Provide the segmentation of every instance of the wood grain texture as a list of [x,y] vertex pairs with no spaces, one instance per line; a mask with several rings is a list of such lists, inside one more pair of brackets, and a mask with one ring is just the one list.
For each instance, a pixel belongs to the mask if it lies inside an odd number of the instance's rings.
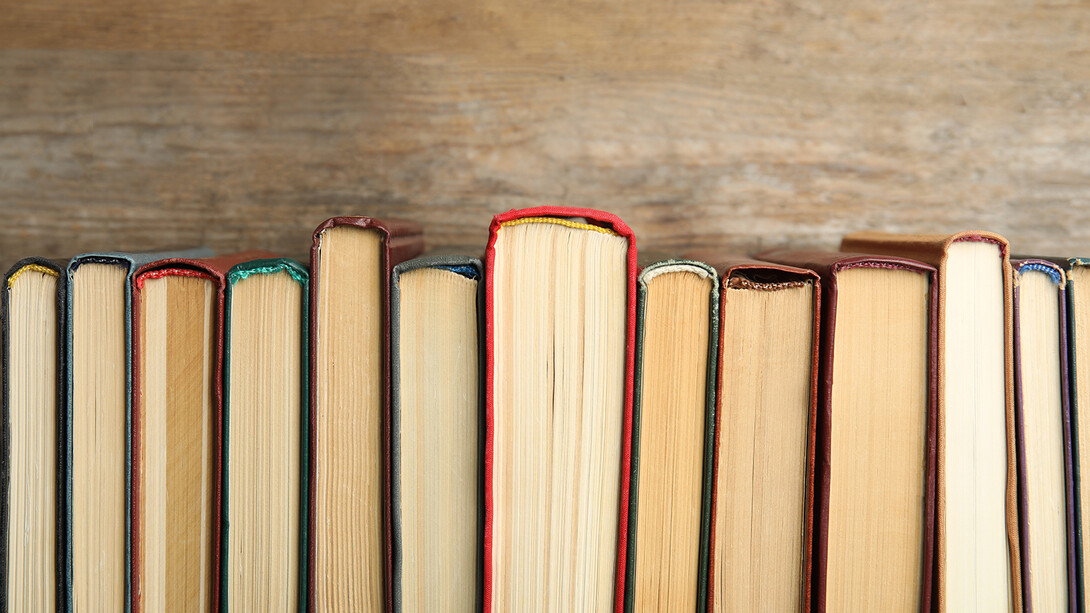
[[846,230],[943,231],[980,227],[1008,235],[1017,251],[1090,255],[1090,5],[1084,2],[930,2],[702,1],[550,2],[467,0],[346,2],[228,1],[45,0],[28,4],[0,1],[0,258],[9,262],[31,253],[63,258],[86,250],[167,247],[204,243],[221,251],[260,247],[302,257],[313,226],[333,213],[412,217],[424,221],[430,245],[473,244],[482,247],[492,213],[547,202],[612,209],[634,227],[642,245],[672,250],[714,246],[746,251],[789,244],[833,247]]

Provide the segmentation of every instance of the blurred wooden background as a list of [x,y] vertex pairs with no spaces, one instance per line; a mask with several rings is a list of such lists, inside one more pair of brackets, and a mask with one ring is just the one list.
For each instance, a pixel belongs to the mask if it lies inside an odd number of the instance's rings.
[[490,215],[514,207],[556,202],[613,210],[637,230],[640,245],[673,250],[715,246],[743,251],[787,244],[835,246],[843,232],[858,229],[930,230],[991,229],[1008,235],[1017,251],[1090,255],[1090,4],[1084,1],[862,0],[613,1],[447,0],[432,1],[142,0],[0,0],[0,257],[5,265],[28,253],[64,258],[82,251],[206,244],[222,251],[259,246],[303,257],[314,225],[335,213],[422,219],[431,245],[483,244]]

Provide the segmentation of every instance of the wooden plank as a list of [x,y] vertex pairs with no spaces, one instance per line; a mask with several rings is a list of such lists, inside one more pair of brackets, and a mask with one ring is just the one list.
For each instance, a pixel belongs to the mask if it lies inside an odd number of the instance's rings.
[[0,205],[6,218],[0,229],[0,259],[9,262],[32,252],[59,258],[98,248],[143,249],[203,243],[222,251],[261,246],[302,257],[312,228],[328,215],[354,213],[417,218],[424,222],[431,245],[483,244],[489,218],[498,210],[541,203],[584,205],[616,211],[637,230],[641,246],[675,250],[713,246],[746,251],[790,244],[832,247],[845,231],[872,228],[913,231],[985,228],[1007,234],[1018,251],[1090,255],[1090,6],[1078,3],[1020,5],[968,1],[864,3],[677,2],[547,3],[446,0],[422,6],[382,0],[362,5],[326,0],[313,6],[290,3],[107,0],[86,5],[52,0],[0,7]]

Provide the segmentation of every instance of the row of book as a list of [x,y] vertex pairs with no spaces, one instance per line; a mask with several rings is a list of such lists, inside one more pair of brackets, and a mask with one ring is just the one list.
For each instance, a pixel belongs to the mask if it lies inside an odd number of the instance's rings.
[[984,231],[937,237],[863,233],[846,236],[840,252],[776,251],[752,259],[711,252],[638,258],[633,233],[616,215],[587,209],[540,207],[496,215],[483,256],[428,254],[417,223],[356,217],[331,218],[314,231],[310,267],[267,253],[86,254],[61,265],[37,257],[21,261],[7,274],[3,296],[2,609],[102,611],[691,611],[695,610],[1082,611],[1086,595],[1082,501],[1090,495],[1079,441],[1090,439],[1076,409],[1090,402],[1090,261],[1010,258],[1006,240]]

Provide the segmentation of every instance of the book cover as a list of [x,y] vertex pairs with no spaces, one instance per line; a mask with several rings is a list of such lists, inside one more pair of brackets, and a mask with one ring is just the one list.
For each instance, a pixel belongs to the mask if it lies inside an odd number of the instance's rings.
[[[728,307],[728,291],[733,288],[767,291],[776,291],[807,283],[813,286],[813,309],[808,416],[806,428],[806,470],[803,522],[801,526],[803,548],[800,592],[801,610],[807,612],[811,610],[815,500],[815,462],[817,443],[819,367],[822,293],[819,275],[812,270],[742,257],[710,257],[706,260],[718,271],[720,284],[718,317],[722,318]],[[724,400],[723,379],[716,381],[715,394],[716,409],[713,444],[714,456],[712,463],[713,473],[709,475],[710,483],[711,517],[707,578],[707,596],[705,602],[709,613],[714,611],[715,587],[713,579],[715,575],[714,552],[717,537],[715,523],[718,475],[720,464],[721,433],[724,426],[721,408]],[[717,328],[719,333],[718,344],[724,354],[723,360],[735,359],[726,355],[729,345],[724,335],[727,329],[719,321]]]
[[[641,418],[643,402],[643,370],[645,351],[645,327],[649,282],[656,276],[671,272],[690,272],[710,278],[708,333],[703,449],[703,471],[700,508],[700,527],[696,595],[697,603],[702,603],[707,592],[708,547],[711,530],[711,509],[713,442],[716,419],[715,403],[718,348],[718,279],[715,268],[694,259],[662,258],[656,255],[641,255],[640,271],[637,277],[637,320],[631,444],[632,448],[628,512],[628,534],[625,581],[625,610],[630,612],[634,608],[637,555],[637,542],[641,446]],[[646,564],[657,565],[657,561],[651,561]]]
[[1077,610],[1082,611],[1086,609],[1087,592],[1086,567],[1084,548],[1087,544],[1084,534],[1084,521],[1090,519],[1084,511],[1084,500],[1090,499],[1090,483],[1085,482],[1081,463],[1090,459],[1090,452],[1082,449],[1083,442],[1089,437],[1080,435],[1081,429],[1090,424],[1090,419],[1083,419],[1079,408],[1087,404],[1080,401],[1080,393],[1085,396],[1090,387],[1090,376],[1086,372],[1090,359],[1086,354],[1086,342],[1089,332],[1081,323],[1088,314],[1085,297],[1090,297],[1090,288],[1085,287],[1090,269],[1090,258],[1076,258],[1059,258],[1052,260],[1064,268],[1066,275],[1066,318],[1068,349],[1068,372],[1072,452],[1075,526],[1074,532]]
[[[484,266],[479,258],[453,254],[421,256],[399,263],[392,270],[390,288],[391,371],[391,490],[393,605],[394,613],[402,611],[403,577],[403,560],[402,495],[400,473],[402,454],[400,434],[403,428],[402,415],[401,330],[401,290],[400,281],[403,274],[414,270],[431,268],[444,270],[472,279],[484,281]],[[477,518],[478,543],[476,565],[476,609],[480,608],[482,601],[481,585],[483,554],[480,537],[484,529],[483,478],[484,468],[483,454],[478,459],[476,496],[479,502]],[[476,366],[478,388],[483,390],[484,338],[484,283],[479,281],[477,289],[477,311],[476,315],[479,346],[477,350],[478,362]],[[485,426],[483,406],[483,394],[478,394],[478,442],[482,449],[485,438]],[[447,368],[454,368],[455,364],[448,364]]]
[[[219,591],[221,600],[221,611],[228,611],[230,534],[231,524],[229,517],[232,488],[230,466],[232,409],[230,399],[232,375],[232,312],[235,286],[241,281],[256,275],[273,275],[284,272],[302,288],[301,302],[299,379],[300,391],[299,401],[301,408],[299,415],[300,437],[297,442],[300,462],[298,497],[299,501],[298,550],[299,557],[298,594],[296,610],[307,611],[307,559],[306,550],[307,536],[309,436],[308,408],[309,362],[307,354],[309,337],[308,318],[309,275],[306,268],[292,259],[278,257],[250,260],[236,264],[228,270],[225,281],[223,379],[222,466],[220,473],[222,482]],[[244,483],[237,486],[244,491],[255,487]],[[268,449],[270,453],[279,454],[285,451]]]
[[[12,600],[9,590],[11,543],[9,543],[12,515],[10,504],[10,494],[12,486],[12,413],[21,407],[12,407],[11,388],[12,365],[11,344],[14,330],[11,319],[11,288],[18,277],[28,272],[35,272],[58,278],[54,305],[56,349],[55,380],[55,453],[56,471],[54,561],[55,583],[55,605],[58,610],[64,610],[65,565],[64,567],[66,525],[64,521],[65,493],[63,482],[67,433],[64,420],[65,388],[65,357],[66,344],[64,338],[66,291],[62,278],[63,268],[51,260],[31,256],[18,261],[4,276],[3,294],[0,303],[0,346],[3,377],[2,388],[2,434],[0,456],[0,483],[2,499],[0,503],[0,612],[12,610]],[[36,329],[35,334],[43,333]]]
[[[619,506],[618,521],[617,560],[615,571],[614,607],[617,613],[622,613],[624,608],[625,576],[628,532],[627,515],[630,482],[631,442],[635,352],[637,254],[634,233],[620,218],[610,213],[590,209],[553,206],[543,206],[510,211],[496,215],[491,223],[488,243],[485,254],[486,313],[485,317],[486,343],[486,369],[485,510],[484,555],[484,611],[493,611],[493,531],[495,518],[493,494],[494,458],[494,406],[495,330],[494,313],[496,245],[499,233],[505,225],[526,223],[540,218],[559,218],[564,225],[571,223],[574,227],[591,226],[607,228],[627,242],[627,268],[625,330],[625,356]],[[571,219],[584,219],[585,223]]]
[[[1043,482],[1032,488],[1030,478],[1040,478],[1040,473],[1027,464],[1028,445],[1042,445],[1044,440],[1053,438],[1057,432],[1039,432],[1033,437],[1027,431],[1027,411],[1037,410],[1043,414],[1029,416],[1037,422],[1049,416],[1059,422],[1062,451],[1062,501],[1059,505],[1064,517],[1063,531],[1064,587],[1068,611],[1075,611],[1078,603],[1076,548],[1076,519],[1075,472],[1069,369],[1069,326],[1066,277],[1062,268],[1054,263],[1043,259],[1025,258],[1010,261],[1014,275],[1013,292],[1013,333],[1016,445],[1019,470],[1018,497],[1020,548],[1024,609],[1032,612],[1035,601],[1039,609],[1056,594],[1047,589],[1039,595],[1032,588],[1036,574],[1045,575],[1044,569],[1034,566],[1031,554],[1043,548],[1050,549],[1054,544],[1037,543],[1031,536],[1031,524],[1042,520],[1033,514],[1042,505],[1036,504],[1031,507],[1030,499],[1034,494],[1044,496],[1057,494],[1046,490]],[[1025,306],[1023,286],[1029,273],[1042,273],[1054,284],[1058,330],[1057,373],[1042,373],[1045,366],[1036,362],[1034,353],[1028,357],[1025,345],[1042,321],[1033,321],[1029,332],[1023,328]],[[1044,398],[1032,398],[1040,391],[1026,380],[1036,374],[1035,380],[1055,374],[1058,387],[1059,415],[1045,416],[1040,403]],[[1046,505],[1053,509],[1053,502]]]
[[[392,527],[390,513],[391,480],[390,475],[390,411],[391,395],[390,368],[390,329],[389,325],[390,301],[390,277],[393,267],[404,261],[420,255],[424,247],[422,227],[415,222],[398,219],[383,220],[360,216],[331,217],[314,230],[310,258],[311,283],[310,288],[310,341],[309,354],[311,378],[309,389],[309,429],[310,435],[309,466],[307,568],[308,572],[307,591],[310,609],[316,609],[317,591],[315,587],[317,573],[330,574],[331,569],[317,569],[316,550],[316,537],[318,514],[316,509],[317,477],[319,454],[317,450],[322,434],[318,427],[318,412],[326,410],[318,404],[318,380],[319,338],[326,333],[321,317],[318,300],[321,289],[321,251],[323,235],[329,230],[340,227],[349,227],[376,231],[381,235],[382,305],[383,336],[382,341],[383,397],[382,420],[382,490],[382,531],[385,543],[383,554],[383,582],[385,610],[393,611],[393,564]],[[333,327],[327,334],[344,334],[350,332]]]

